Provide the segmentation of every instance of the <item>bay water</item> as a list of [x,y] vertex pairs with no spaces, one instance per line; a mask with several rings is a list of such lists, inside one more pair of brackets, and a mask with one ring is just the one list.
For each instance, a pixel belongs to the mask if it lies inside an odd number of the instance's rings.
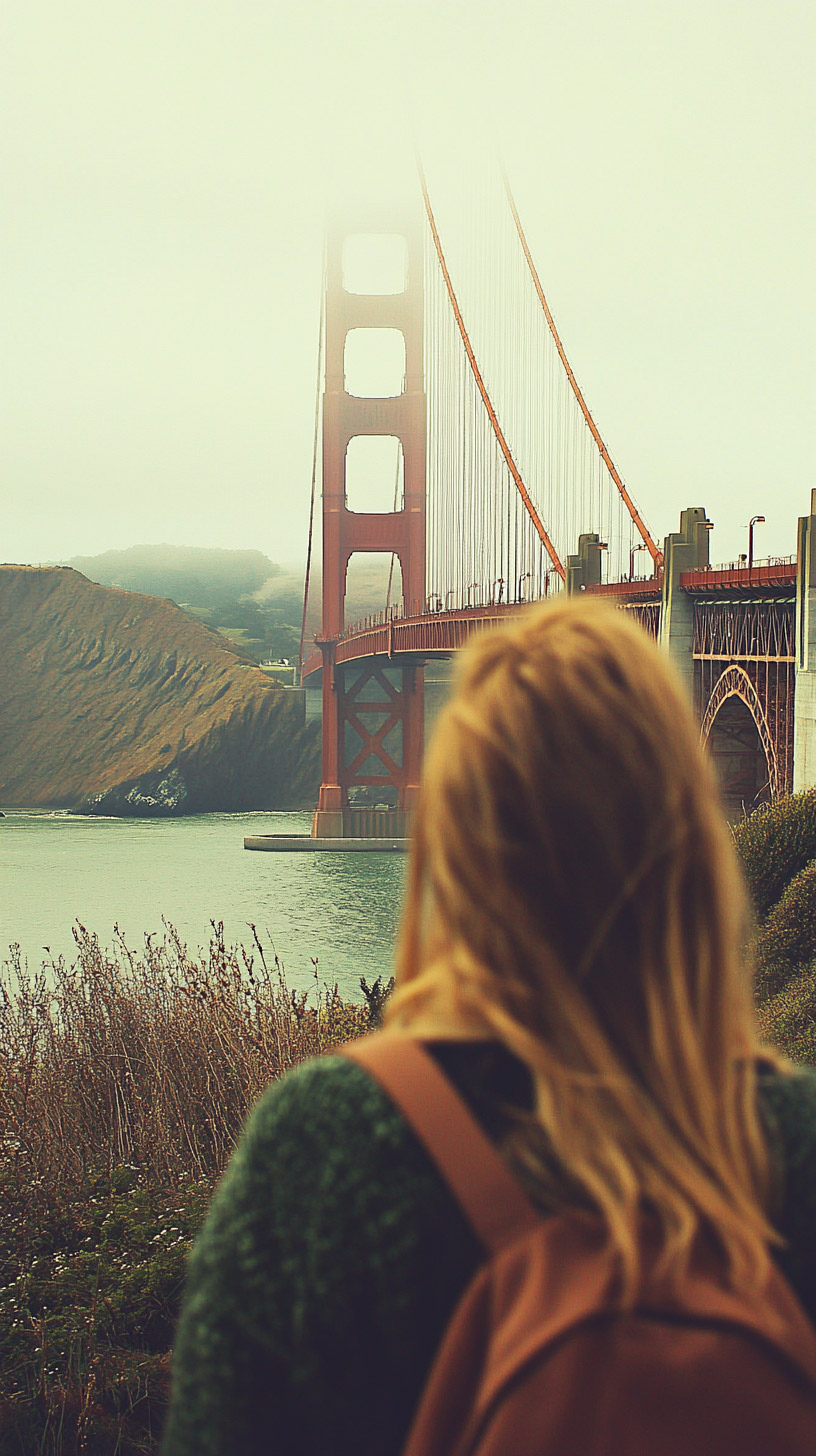
[[314,984],[314,958],[320,980],[350,998],[361,1000],[359,980],[391,975],[393,946],[401,905],[406,859],[399,853],[272,853],[244,851],[243,837],[252,833],[308,834],[309,813],[216,813],[168,819],[109,819],[73,816],[63,811],[8,809],[0,822],[0,961],[8,959],[8,947],[15,942],[32,970],[50,955],[74,959],[73,925],[76,920],[99,936],[101,944],[112,945],[117,924],[132,950],[139,950],[146,932],[163,935],[163,918],[174,925],[191,951],[208,946],[212,921],[223,921],[227,943],[253,943],[249,923],[255,923],[269,957],[270,941],[284,966],[288,983],[295,989]]

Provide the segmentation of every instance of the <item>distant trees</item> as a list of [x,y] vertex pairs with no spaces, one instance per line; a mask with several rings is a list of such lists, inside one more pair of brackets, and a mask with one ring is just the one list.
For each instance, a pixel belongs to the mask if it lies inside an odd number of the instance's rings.
[[281,568],[260,551],[177,546],[163,544],[137,546],[88,557],[74,557],[67,563],[97,583],[154,595],[169,597],[179,605],[209,607],[240,599],[259,591],[269,579],[281,574]]
[[68,564],[99,584],[171,599],[196,619],[223,633],[257,660],[298,657],[302,584],[286,576],[280,567],[260,551],[158,545],[133,547],[89,557],[74,557]]

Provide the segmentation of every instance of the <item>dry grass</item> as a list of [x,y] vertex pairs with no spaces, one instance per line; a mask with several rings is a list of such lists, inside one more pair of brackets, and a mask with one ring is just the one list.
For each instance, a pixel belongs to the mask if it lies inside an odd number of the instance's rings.
[[270,966],[253,928],[254,953],[224,944],[223,926],[214,924],[208,955],[191,956],[171,926],[161,944],[147,936],[142,953],[133,954],[119,936],[111,953],[80,925],[75,932],[79,957],[71,967],[61,959],[31,976],[14,956],[4,971],[0,1017],[0,1112],[7,1149],[25,1161],[27,1175],[45,1179],[55,1194],[64,1185],[74,1187],[90,1163],[138,1165],[151,1181],[166,1184],[180,1177],[215,1177],[223,1168],[250,1107],[268,1084],[297,1063],[357,1034],[366,1020],[365,1008],[344,1003],[336,990],[297,993],[288,989],[277,956]]
[[382,985],[364,988],[367,1004],[351,1004],[316,982],[312,992],[290,991],[276,956],[267,957],[256,934],[252,951],[226,945],[222,925],[215,925],[207,954],[191,955],[170,926],[161,944],[149,938],[136,955],[120,936],[109,952],[81,925],[75,931],[77,958],[70,966],[60,959],[31,974],[13,949],[0,980],[0,1453],[154,1453],[167,1391],[168,1356],[183,1282],[186,1251],[252,1104],[268,1084],[297,1063],[366,1031],[382,1002]]

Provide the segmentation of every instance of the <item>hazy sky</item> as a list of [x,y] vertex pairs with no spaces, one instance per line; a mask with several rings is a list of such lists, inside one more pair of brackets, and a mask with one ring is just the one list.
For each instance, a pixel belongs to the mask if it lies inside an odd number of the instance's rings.
[[145,542],[256,547],[283,562],[305,550],[324,215],[333,196],[368,197],[412,188],[410,128],[432,164],[501,152],[568,355],[614,457],[655,533],[676,529],[681,506],[703,503],[717,526],[711,549],[718,560],[744,550],[749,516],[765,514],[756,553],[790,553],[816,477],[816,142],[816,2],[549,0],[425,4],[386,0],[285,4],[240,0],[4,0],[0,22],[0,133],[2,273],[1,560],[37,562]]

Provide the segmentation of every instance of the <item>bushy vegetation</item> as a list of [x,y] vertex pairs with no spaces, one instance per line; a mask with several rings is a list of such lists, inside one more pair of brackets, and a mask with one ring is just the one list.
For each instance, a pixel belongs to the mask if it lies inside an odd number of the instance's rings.
[[753,898],[757,916],[761,922],[779,901],[795,876],[816,858],[816,788],[806,792],[785,797],[758,809],[734,826],[733,833]]
[[185,604],[183,609],[190,615],[219,631],[257,661],[287,659],[297,661],[300,639],[299,605],[292,601],[266,603],[253,600],[225,600],[208,607],[197,607]]
[[754,903],[758,922],[754,947],[758,1016],[764,1036],[796,1062],[816,1065],[816,789],[790,796],[757,810],[734,827],[734,836]]
[[251,1105],[269,1082],[303,1059],[349,1040],[377,1019],[384,992],[380,980],[365,988],[366,1002],[353,1005],[317,983],[311,992],[291,991],[276,957],[267,958],[257,936],[251,951],[228,946],[218,924],[206,955],[192,956],[170,926],[161,944],[148,937],[137,954],[120,938],[110,951],[78,925],[76,963],[59,960],[30,975],[14,949],[0,979],[0,1452],[133,1456],[155,1451],[168,1388],[169,1359],[187,1249]]
[[797,873],[766,917],[758,933],[756,941],[757,989],[764,997],[779,991],[803,968],[810,967],[816,958],[816,860],[813,860]]
[[813,967],[809,966],[795,973],[777,992],[769,994],[760,991],[758,997],[758,1019],[761,1032],[768,1042],[782,1051],[793,1061],[803,1065],[816,1066],[816,977]]

